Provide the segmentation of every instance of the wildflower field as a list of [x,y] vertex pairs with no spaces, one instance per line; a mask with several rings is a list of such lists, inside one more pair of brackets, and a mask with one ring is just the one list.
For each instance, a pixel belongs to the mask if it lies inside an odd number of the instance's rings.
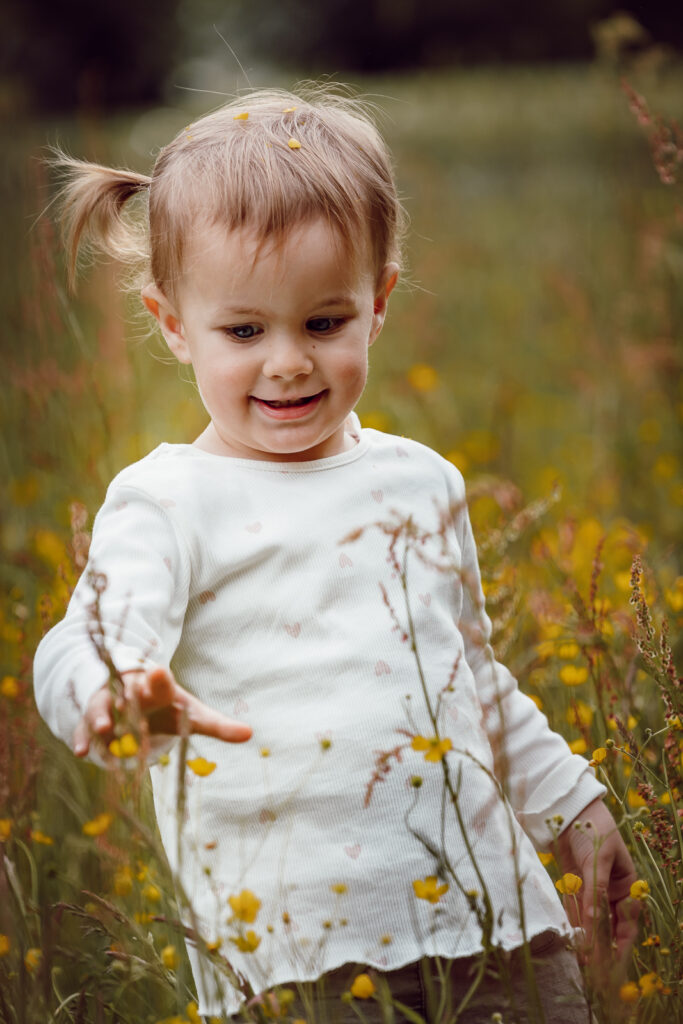
[[[371,375],[359,412],[365,425],[417,438],[451,459],[465,473],[497,653],[559,731],[595,768],[639,873],[631,898],[640,905],[639,934],[627,966],[599,987],[586,978],[595,1022],[683,1022],[683,693],[679,680],[683,607],[680,525],[683,509],[681,338],[683,331],[683,139],[667,122],[681,115],[681,70],[630,76],[630,95],[611,70],[588,68],[481,70],[372,82],[412,223],[403,287],[395,294],[383,334],[371,353]],[[74,155],[147,170],[157,149],[212,99],[203,96],[194,108],[159,109],[101,121],[90,115],[59,124],[6,118],[0,126],[5,157],[2,184],[3,252],[2,573],[0,700],[0,1020],[1,1024],[194,1022],[199,1019],[184,944],[177,893],[158,842],[144,766],[134,767],[136,739],[127,732],[118,739],[122,767],[106,772],[77,760],[41,723],[32,697],[31,658],[42,633],[61,617],[84,560],[93,516],[114,473],[163,441],[189,441],[203,429],[205,415],[185,369],[170,359],[137,300],[122,298],[113,266],[99,266],[88,272],[77,298],[67,297],[60,241],[49,216],[39,216],[51,199],[42,146],[58,142]],[[237,948],[257,958],[262,922],[258,895],[243,889],[226,902]],[[291,994],[281,992],[245,1010],[245,1019],[291,1019]],[[412,750],[424,753],[423,771],[440,771],[449,746],[436,736],[412,738]],[[361,974],[347,997],[358,1012],[383,993],[376,977]],[[438,904],[443,885],[428,872],[415,882],[415,898]],[[225,966],[231,952],[197,936],[207,963]],[[569,899],[577,882],[563,877],[549,850],[542,860]],[[212,765],[188,756],[187,770],[197,786]],[[368,782],[379,767],[368,750]]]

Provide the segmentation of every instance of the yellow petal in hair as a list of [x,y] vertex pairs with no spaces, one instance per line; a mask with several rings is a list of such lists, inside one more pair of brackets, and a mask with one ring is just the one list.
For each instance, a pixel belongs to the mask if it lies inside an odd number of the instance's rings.
[[249,113],[246,111],[233,116],[234,121],[235,120],[241,120],[245,121],[249,118]]
[[296,111],[297,107],[295,106],[291,106],[286,108],[285,109],[284,107],[282,112],[285,113],[291,113],[295,111]]
[[290,149],[296,150],[301,148],[301,143],[297,140],[291,137],[288,141],[288,145]]

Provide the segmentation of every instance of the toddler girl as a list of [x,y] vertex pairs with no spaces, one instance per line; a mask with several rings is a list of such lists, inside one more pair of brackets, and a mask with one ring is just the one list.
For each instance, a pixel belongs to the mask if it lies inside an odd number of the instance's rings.
[[[76,753],[106,761],[122,710],[142,716],[161,836],[204,941],[188,945],[203,1013],[237,1012],[243,993],[326,977],[318,1020],[355,1010],[339,996],[352,982],[359,998],[389,983],[405,1006],[429,1017],[436,974],[450,960],[446,1017],[466,1002],[460,1021],[483,1021],[499,1010],[506,1020],[586,1021],[575,962],[560,938],[568,921],[535,849],[548,848],[559,828],[564,867],[583,876],[584,927],[603,908],[612,915],[617,943],[627,946],[633,928],[624,909],[634,871],[595,778],[494,658],[461,475],[450,463],[417,442],[362,428],[353,410],[366,384],[368,350],[380,333],[399,268],[403,217],[386,148],[358,105],[335,96],[262,92],[244,96],[190,125],[159,154],[151,177],[63,158],[69,173],[62,199],[71,272],[84,237],[113,256],[147,260],[142,298],[178,361],[191,365],[210,422],[192,444],[163,444],[114,478],[94,525],[90,559],[63,620],[43,639],[35,659],[35,689],[41,713]],[[167,737],[186,732],[203,776],[188,775],[185,820],[177,820],[176,785],[182,746]],[[143,252],[121,208],[140,193],[147,203]],[[522,970],[530,952],[540,959],[536,990]],[[508,985],[486,975],[493,962],[507,967]],[[229,960],[234,986],[218,968]],[[593,830],[571,828],[577,816]]]

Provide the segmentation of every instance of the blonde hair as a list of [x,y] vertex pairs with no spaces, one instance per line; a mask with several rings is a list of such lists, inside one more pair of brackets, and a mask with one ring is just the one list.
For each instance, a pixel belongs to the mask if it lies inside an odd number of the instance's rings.
[[[184,249],[194,227],[203,224],[222,224],[229,230],[248,227],[261,239],[281,243],[289,228],[322,215],[335,228],[352,260],[369,249],[376,279],[388,261],[399,262],[406,217],[397,194],[389,152],[362,103],[348,96],[314,86],[295,94],[278,90],[264,90],[242,95],[184,128],[159,154],[151,176],[80,161],[58,152],[55,162],[66,174],[59,196],[70,286],[75,284],[79,251],[84,243],[138,270],[138,281],[152,279],[170,299],[182,272]],[[130,197],[147,195],[141,217],[130,216],[124,208]]]

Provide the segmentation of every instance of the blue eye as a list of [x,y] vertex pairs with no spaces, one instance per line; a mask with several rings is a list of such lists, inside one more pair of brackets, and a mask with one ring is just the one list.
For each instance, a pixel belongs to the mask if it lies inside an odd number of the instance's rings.
[[339,327],[343,322],[343,318],[339,317],[317,317],[309,320],[306,325],[307,329],[316,333],[329,333]]
[[246,341],[251,340],[260,333],[260,329],[254,325],[250,324],[245,324],[227,328],[227,333],[238,341]]

